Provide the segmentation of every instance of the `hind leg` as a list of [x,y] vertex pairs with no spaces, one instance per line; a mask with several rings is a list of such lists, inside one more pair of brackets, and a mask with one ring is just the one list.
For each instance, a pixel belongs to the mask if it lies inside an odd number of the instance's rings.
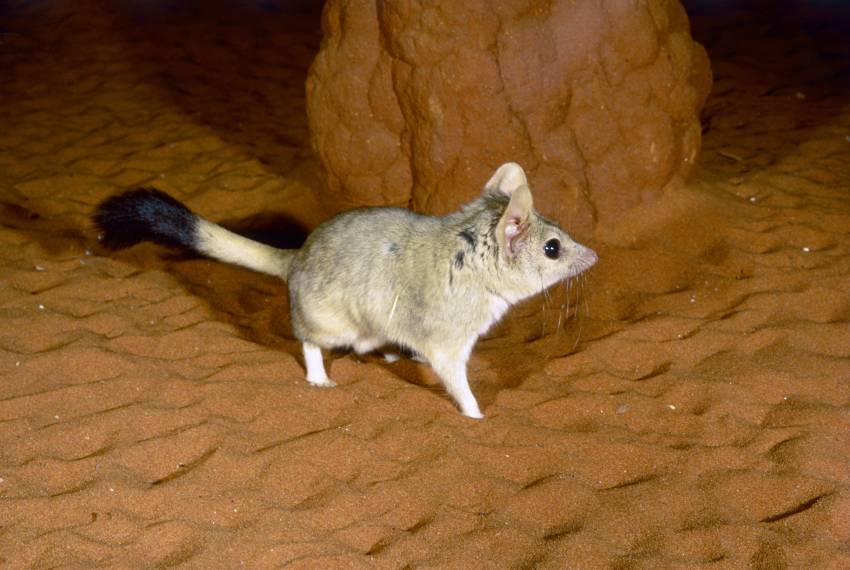
[[308,342],[304,342],[302,346],[306,369],[307,373],[306,378],[310,384],[319,387],[333,387],[337,384],[329,379],[326,373],[324,366],[321,350],[318,346]]

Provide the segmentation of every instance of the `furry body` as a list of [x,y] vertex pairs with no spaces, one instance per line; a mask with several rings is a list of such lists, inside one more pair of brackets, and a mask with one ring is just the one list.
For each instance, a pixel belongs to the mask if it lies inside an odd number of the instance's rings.
[[441,217],[421,216],[399,208],[367,208],[349,211],[328,220],[311,233],[300,250],[281,250],[249,240],[195,215],[177,201],[156,190],[139,190],[110,198],[99,207],[93,218],[106,245],[120,247],[147,240],[195,251],[204,255],[281,277],[288,283],[292,325],[296,336],[302,341],[308,381],[317,386],[334,386],[325,373],[320,348],[351,347],[360,354],[390,343],[411,349],[430,363],[465,416],[483,417],[466,378],[466,362],[477,339],[502,317],[511,305],[592,266],[597,257],[591,250],[572,241],[566,233],[534,211],[523,170],[511,162],[498,169],[480,197],[453,214]]

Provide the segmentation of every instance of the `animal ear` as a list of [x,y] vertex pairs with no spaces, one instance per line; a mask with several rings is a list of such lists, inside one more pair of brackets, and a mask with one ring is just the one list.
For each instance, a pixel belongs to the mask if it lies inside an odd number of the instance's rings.
[[512,191],[510,200],[503,213],[496,228],[496,238],[502,252],[508,260],[513,259],[521,249],[527,236],[533,209],[532,195],[527,185],[522,185]]
[[520,187],[529,185],[524,171],[517,163],[509,162],[500,166],[485,185],[484,194],[492,196],[510,196]]

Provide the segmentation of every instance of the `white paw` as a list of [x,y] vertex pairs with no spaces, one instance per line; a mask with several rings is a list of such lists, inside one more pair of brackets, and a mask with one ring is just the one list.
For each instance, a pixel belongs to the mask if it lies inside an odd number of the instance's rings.
[[310,378],[308,375],[307,380],[312,386],[323,388],[330,388],[338,386],[334,381],[326,377],[314,378]]
[[462,410],[461,412],[464,416],[475,419],[483,419],[484,416],[479,409],[476,407],[473,409]]
[[393,353],[383,353],[384,358],[387,363],[393,363],[399,360],[400,360],[401,356],[397,354]]

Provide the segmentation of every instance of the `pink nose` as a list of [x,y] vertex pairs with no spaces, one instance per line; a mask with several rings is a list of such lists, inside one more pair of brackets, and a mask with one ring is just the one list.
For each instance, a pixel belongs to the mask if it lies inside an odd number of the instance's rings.
[[579,256],[579,262],[586,268],[590,268],[598,261],[598,257],[595,251],[591,249],[586,247],[582,247]]

